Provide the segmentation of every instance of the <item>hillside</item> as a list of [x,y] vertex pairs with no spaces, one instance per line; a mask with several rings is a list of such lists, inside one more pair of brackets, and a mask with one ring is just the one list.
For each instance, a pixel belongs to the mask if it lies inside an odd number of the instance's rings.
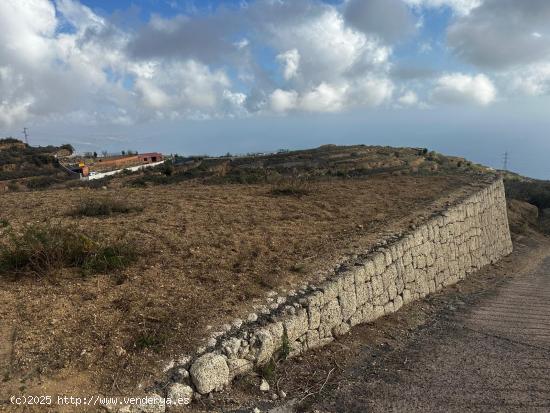
[[67,156],[73,153],[73,149],[71,145],[36,147],[31,146],[12,138],[0,139],[0,181],[15,181],[30,188],[47,186],[51,183],[59,182],[67,179],[67,173],[60,167],[57,156]]
[[291,151],[282,150],[274,154],[255,154],[240,156],[227,155],[222,157],[176,157],[172,165],[160,167],[152,171],[144,171],[140,177],[133,176],[125,179],[125,183],[132,186],[143,186],[149,184],[168,184],[191,179],[197,179],[206,183],[236,183],[247,184],[276,182],[286,178],[313,180],[325,178],[359,178],[381,174],[426,176],[424,175],[475,174],[492,172],[489,168],[474,164],[462,158],[446,156],[423,148],[400,148],[362,145],[348,146],[325,145],[314,149]]

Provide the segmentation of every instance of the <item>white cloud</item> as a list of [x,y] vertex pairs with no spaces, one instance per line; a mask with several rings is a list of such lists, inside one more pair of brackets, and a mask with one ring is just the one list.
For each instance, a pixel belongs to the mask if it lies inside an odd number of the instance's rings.
[[276,89],[270,96],[270,108],[275,112],[281,113],[289,111],[294,109],[297,107],[298,95],[296,91],[285,91],[280,89]]
[[292,24],[284,22],[270,27],[268,41],[281,52],[276,59],[282,63],[285,81],[292,80],[292,92],[277,90],[271,95],[270,108],[276,111],[300,110],[310,112],[337,112],[355,106],[376,106],[389,99],[393,90],[393,85],[388,76],[390,65],[391,48],[380,43],[377,38],[348,27],[341,14],[331,7],[324,7],[321,11],[306,15],[297,22],[293,20]]
[[412,91],[407,91],[397,99],[398,103],[404,106],[414,106],[418,104],[419,100],[417,94]]
[[391,99],[394,88],[394,84],[388,78],[371,76],[364,76],[366,77],[355,79],[355,80],[348,89],[348,100],[352,105],[367,106],[378,106]]
[[[242,113],[243,95],[231,90],[231,82],[223,70],[211,70],[209,66],[192,59],[168,60],[139,60],[129,57],[126,48],[132,34],[121,30],[80,3],[73,0],[58,0],[55,5],[49,0],[7,0],[0,3],[0,125],[12,125],[33,117],[60,119],[64,117],[82,122],[121,123],[126,124],[155,117],[194,117],[232,115],[230,111]],[[69,32],[56,30],[61,26],[71,25]]]
[[382,46],[373,38],[369,38],[362,33],[347,27],[341,14],[333,8],[328,8],[322,12],[305,16],[299,21],[282,22],[276,26],[269,26],[267,40],[270,44],[282,52],[295,49],[300,57],[300,72],[307,83],[304,87],[310,87],[325,82],[333,83],[339,80],[348,72],[353,70],[356,65],[363,65],[368,70],[386,64],[391,51],[388,47]]
[[391,98],[394,86],[390,80],[385,78],[366,77],[356,79],[348,82],[344,81],[337,83],[327,83],[323,82],[309,89],[305,90],[300,94],[296,90],[285,91],[278,89],[273,92],[270,97],[270,109],[276,112],[284,112],[294,110],[298,110],[308,112],[337,112],[355,106],[377,106],[387,101]]
[[538,96],[550,94],[550,62],[531,65],[510,71],[505,72],[500,75],[500,79],[507,88],[510,94],[519,94],[527,96]]
[[487,105],[493,102],[496,98],[497,91],[491,80],[485,74],[479,74],[474,76],[458,73],[454,73],[441,76],[436,82],[436,86],[432,94],[433,100],[441,103],[458,104],[470,104]]
[[227,91],[230,86],[230,82],[226,74],[221,70],[211,71],[207,66],[193,60],[184,62],[160,63],[156,65],[152,73],[148,73],[146,77],[136,79],[136,90],[144,104],[153,109],[167,111],[173,116],[190,114],[194,116],[198,110],[202,111],[206,114],[213,115],[224,99],[230,96]]
[[278,61],[283,64],[283,73],[285,80],[289,80],[293,78],[297,75],[300,63],[300,55],[297,49],[293,49],[278,55],[277,58]]
[[346,85],[333,85],[325,83],[321,83],[316,87],[303,95],[300,102],[300,106],[304,111],[319,112],[333,112],[340,111],[346,105],[345,97],[348,86]]
[[[417,78],[413,84],[391,75],[393,50],[390,40],[402,33],[400,26],[388,28],[371,15],[385,11],[385,0],[354,1],[338,6],[312,0],[257,0],[246,7],[224,8],[208,14],[179,15],[172,17],[152,16],[147,24],[130,29],[117,26],[106,16],[101,16],[75,0],[0,0],[0,125],[13,125],[30,118],[75,119],[88,122],[128,124],[155,118],[193,118],[245,116],[264,111],[283,113],[291,111],[320,112],[336,112],[355,107],[371,107],[390,103],[395,90],[418,89],[429,84],[429,80]],[[438,78],[431,96],[433,101],[469,103],[487,105],[496,99],[496,88],[486,75],[473,76],[454,73]],[[508,76],[509,88],[533,95],[549,92],[549,76],[545,59],[529,63],[530,70],[521,71],[525,66],[508,68],[506,73],[491,76],[498,79]],[[495,5],[497,0],[461,0],[404,0],[412,7],[450,7],[456,12],[450,37],[468,27],[488,3]],[[529,41],[545,44],[548,32],[545,28],[521,23]],[[409,90],[396,97],[396,105],[420,106],[417,95]],[[410,23],[410,10],[397,0],[392,0],[390,9],[404,17],[400,21]],[[268,62],[257,53],[259,46],[274,50],[275,60]],[[283,77],[272,74],[271,68],[274,63],[279,65]],[[465,56],[456,44],[452,44],[458,55]],[[512,0],[503,0],[512,11]],[[430,51],[427,43],[421,47],[421,51]]]
[[81,32],[91,27],[98,28],[103,28],[106,24],[105,20],[96,14],[89,8],[74,0],[56,0],[56,7],[63,19],[70,23],[75,28]]
[[548,24],[550,17],[550,2],[546,0],[519,1],[515,0],[484,0],[480,6],[474,9],[468,14],[454,20],[449,27],[447,33],[447,43],[457,57],[486,71],[490,70],[500,89],[504,95],[512,96],[521,95],[534,96],[550,94],[550,28]]
[[170,105],[171,99],[163,90],[148,79],[144,78],[138,78],[135,83],[135,88],[137,93],[141,95],[141,99],[146,106],[153,109],[162,109],[166,108]]

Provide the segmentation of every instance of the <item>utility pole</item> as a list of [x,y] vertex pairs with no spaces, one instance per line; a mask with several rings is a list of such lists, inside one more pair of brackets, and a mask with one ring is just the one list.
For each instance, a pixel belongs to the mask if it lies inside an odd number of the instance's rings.
[[23,133],[25,138],[25,142],[28,146],[28,131],[27,127],[25,127],[23,129]]
[[503,169],[504,171],[508,171],[508,166],[509,154],[507,150],[504,154],[503,165]]

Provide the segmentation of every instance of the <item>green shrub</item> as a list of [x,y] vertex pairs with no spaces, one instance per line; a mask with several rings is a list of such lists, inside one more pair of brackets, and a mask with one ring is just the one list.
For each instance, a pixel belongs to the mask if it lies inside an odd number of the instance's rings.
[[122,268],[134,261],[138,255],[135,246],[125,241],[111,241],[104,239],[97,241],[85,235],[77,227],[49,224],[36,224],[26,227],[22,233],[10,232],[6,238],[0,241],[0,274],[8,274],[19,275],[27,273],[42,276],[62,268],[81,268],[85,273],[102,272]]
[[4,228],[9,226],[9,221],[3,218],[0,218],[0,228]]
[[166,176],[170,176],[174,174],[175,170],[173,165],[171,161],[167,161],[163,164],[159,165],[158,169],[159,167],[160,172]]
[[103,196],[99,196],[97,197],[89,197],[81,200],[77,206],[71,211],[70,215],[77,216],[97,217],[100,216],[109,216],[116,213],[128,213],[142,210],[142,208],[130,205],[127,201]]

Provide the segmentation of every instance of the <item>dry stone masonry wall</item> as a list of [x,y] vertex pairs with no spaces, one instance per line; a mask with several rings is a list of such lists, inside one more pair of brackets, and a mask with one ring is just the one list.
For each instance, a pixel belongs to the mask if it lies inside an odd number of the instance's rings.
[[195,356],[178,361],[169,372],[171,384],[162,386],[170,393],[183,392],[205,394],[222,389],[234,378],[266,363],[277,352],[283,350],[290,351],[291,356],[329,343],[357,324],[368,322],[399,310],[404,305],[457,282],[470,274],[512,252],[512,244],[509,231],[503,182],[498,178],[478,192],[450,207],[410,232],[371,251],[317,286],[310,286],[285,297],[272,298],[270,308],[266,307],[261,315],[252,314],[244,324],[238,321],[210,339],[208,348],[199,349]]

